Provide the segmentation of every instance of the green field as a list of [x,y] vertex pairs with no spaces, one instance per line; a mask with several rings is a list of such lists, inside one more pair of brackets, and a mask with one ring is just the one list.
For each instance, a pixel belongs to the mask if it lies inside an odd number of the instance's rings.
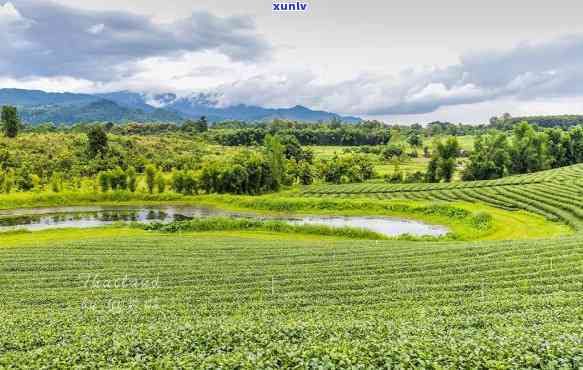
[[76,194],[0,196],[2,209],[51,203],[164,202],[198,203],[259,212],[289,212],[319,214],[379,214],[440,221],[463,233],[469,226],[433,209],[488,213],[494,221],[490,228],[465,240],[410,241],[404,240],[348,240],[339,235],[325,236],[267,230],[242,230],[166,233],[117,226],[87,230],[76,229],[0,234],[0,367],[55,368],[282,368],[323,369],[346,368],[551,368],[580,369],[583,364],[583,164],[500,180],[458,183],[317,185],[263,197],[219,196],[182,197],[166,195],[135,195],[136,199],[106,193],[89,198]]
[[[418,171],[425,173],[429,159],[424,157],[422,148],[417,148],[418,158],[408,158],[405,154],[398,162],[398,167],[395,166],[395,160],[382,160],[378,154],[369,154],[368,157],[373,161],[376,174],[378,177],[389,176],[394,173],[396,168],[404,174],[411,174]],[[353,149],[355,147],[337,146],[311,146],[309,147],[314,153],[316,158],[323,159],[330,159],[335,155],[342,155],[345,150]],[[458,136],[456,137],[461,149],[468,152],[472,150],[476,136]],[[406,142],[405,138],[395,138],[390,144],[402,145],[408,153],[414,149]],[[424,146],[428,147],[430,151],[433,150],[434,139],[442,140],[446,137],[437,137],[435,138],[424,138]],[[461,170],[464,160],[463,158],[459,160],[458,170],[454,177],[457,181],[460,179]]]

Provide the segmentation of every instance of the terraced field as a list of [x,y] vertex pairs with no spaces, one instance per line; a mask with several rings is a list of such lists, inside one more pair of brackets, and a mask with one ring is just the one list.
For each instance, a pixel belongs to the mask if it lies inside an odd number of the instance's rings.
[[583,244],[582,219],[583,166],[477,183],[394,185],[375,184],[309,187],[302,194],[339,197],[366,196],[383,198],[481,202],[508,209],[525,209],[569,223],[578,232],[568,237],[534,240],[459,242],[365,241],[253,232],[163,234],[133,229],[66,230],[1,236],[0,248],[0,367],[53,368],[299,368],[303,369],[372,368],[473,368],[485,369],[546,368],[582,369],[583,365]]
[[[77,241],[20,244],[1,248],[0,289],[0,368],[16,364],[36,368],[104,367],[263,368],[389,368],[393,367],[458,368],[554,367],[573,368],[583,367],[583,293],[583,248],[580,238],[556,241],[462,244],[320,240],[266,240],[258,236],[232,237],[206,235],[173,237],[152,234],[140,236],[91,238]],[[125,287],[122,282],[125,276],[131,282]]]
[[583,163],[572,166],[525,175],[514,176],[496,180],[427,184],[378,184],[317,185],[305,188],[300,195],[307,196],[336,197],[374,197],[380,199],[426,200],[447,202],[458,201],[487,204],[499,208],[510,210],[521,209],[542,215],[551,220],[561,221],[566,223],[578,231],[583,228]]

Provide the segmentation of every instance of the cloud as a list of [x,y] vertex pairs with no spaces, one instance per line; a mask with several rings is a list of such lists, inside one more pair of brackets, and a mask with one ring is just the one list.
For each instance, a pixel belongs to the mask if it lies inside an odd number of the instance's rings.
[[9,2],[8,2],[3,5],[0,5],[0,20],[5,24],[17,23],[23,20],[23,18],[16,8],[15,8],[13,4]]
[[300,103],[313,107],[354,114],[369,115],[402,115],[431,113],[442,107],[472,104],[501,99],[526,100],[540,98],[583,96],[583,34],[562,37],[539,43],[522,43],[509,50],[472,52],[462,55],[458,64],[442,68],[426,68],[405,70],[396,75],[363,74],[353,79],[335,83],[320,84],[316,75],[307,70],[287,76],[275,76],[271,74],[257,75],[252,78],[221,87],[223,95],[221,104],[228,105],[252,100],[255,104],[270,105],[292,105]]
[[104,12],[80,10],[41,0],[14,0],[0,6],[0,41],[3,46],[0,50],[0,75],[20,78],[31,77],[66,76],[101,81],[113,81],[133,74],[136,62],[149,58],[176,58],[186,53],[209,51],[221,53],[236,61],[255,61],[263,59],[269,55],[270,47],[264,39],[257,34],[253,21],[249,17],[235,16],[221,18],[206,12],[193,13],[189,17],[169,23],[156,23],[151,18],[120,11]]

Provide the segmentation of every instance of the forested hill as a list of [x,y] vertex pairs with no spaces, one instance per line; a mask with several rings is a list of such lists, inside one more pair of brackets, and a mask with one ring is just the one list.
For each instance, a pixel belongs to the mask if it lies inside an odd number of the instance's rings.
[[247,121],[267,121],[275,118],[308,122],[326,122],[334,120],[350,123],[361,122],[360,118],[356,117],[341,116],[335,113],[314,110],[301,106],[296,106],[289,108],[266,108],[257,106],[239,105],[225,107],[219,106],[213,97],[202,94],[181,97],[171,94],[150,95],[126,91],[102,94],[52,93],[36,90],[8,89],[0,89],[0,105],[13,105],[17,107],[24,122],[32,124],[48,123],[65,124],[92,122],[113,122],[117,123],[134,122],[142,123],[179,122],[190,119],[197,119],[205,115],[210,122],[219,122],[232,120]]

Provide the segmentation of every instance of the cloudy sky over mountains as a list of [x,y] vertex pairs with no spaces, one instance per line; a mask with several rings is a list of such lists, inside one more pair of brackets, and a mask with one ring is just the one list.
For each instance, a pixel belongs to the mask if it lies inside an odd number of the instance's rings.
[[273,107],[300,105],[341,113],[404,122],[439,120],[480,122],[507,111],[514,115],[535,114],[583,113],[583,23],[579,21],[583,6],[574,1],[537,2],[517,0],[511,2],[495,0],[481,3],[454,0],[393,2],[380,0],[324,0],[310,1],[307,13],[279,14],[272,12],[272,2],[264,0],[229,1],[225,0],[169,0],[165,2],[146,0],[0,0],[0,87],[36,88],[51,91],[100,92],[126,89],[149,92],[190,92],[221,91],[223,105],[242,103]]

